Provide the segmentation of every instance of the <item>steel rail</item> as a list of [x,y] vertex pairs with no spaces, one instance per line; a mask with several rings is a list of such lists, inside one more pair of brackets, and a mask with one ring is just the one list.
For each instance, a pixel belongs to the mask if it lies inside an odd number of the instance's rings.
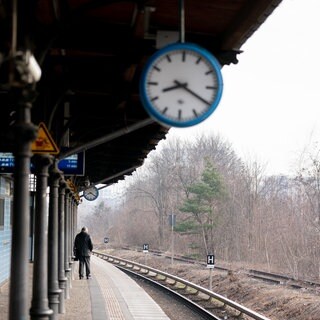
[[256,320],[270,320],[270,319],[244,306],[221,295],[200,286],[179,277],[175,276],[154,268],[131,261],[110,255],[96,251],[93,251],[93,254],[116,265],[122,266],[137,271],[154,278],[158,277],[159,275],[163,277],[163,281],[171,280],[174,284],[179,283],[183,285],[183,289],[187,289],[189,288],[195,290],[195,294],[201,293],[205,295],[209,296],[209,299],[214,299],[219,301],[225,305],[230,307],[241,313],[237,316],[245,315],[250,317]]
[[[320,287],[320,283],[312,280],[295,278],[287,275],[273,273],[259,270],[250,269],[245,271],[246,275],[253,278],[266,282],[273,283],[289,287],[295,289],[299,289],[304,288],[306,289],[311,288]],[[196,265],[205,266],[206,264],[205,262],[197,260],[180,255],[175,255],[174,260],[192,264]],[[156,250],[150,250],[149,248],[149,253],[169,259],[171,259],[171,255],[169,255],[164,252]],[[127,247],[123,247],[123,249],[128,250],[133,250],[138,252],[142,252],[142,248],[132,247],[134,248]],[[215,270],[228,271],[233,271],[232,269],[228,269],[217,265],[215,265]]]

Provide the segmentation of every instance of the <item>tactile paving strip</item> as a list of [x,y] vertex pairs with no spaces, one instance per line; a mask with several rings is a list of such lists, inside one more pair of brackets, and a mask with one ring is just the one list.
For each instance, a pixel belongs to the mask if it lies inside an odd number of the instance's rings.
[[170,320],[163,311],[153,299],[133,280],[124,273],[111,264],[94,256],[92,258],[92,270],[101,288],[106,300],[107,312],[110,317],[110,320],[157,320]]
[[126,320],[122,313],[120,305],[117,298],[114,293],[114,292],[110,286],[109,280],[104,269],[105,265],[104,266],[105,262],[95,258],[94,256],[91,257],[92,263],[92,270],[95,277],[100,287],[105,299],[106,306],[106,310],[110,320]]

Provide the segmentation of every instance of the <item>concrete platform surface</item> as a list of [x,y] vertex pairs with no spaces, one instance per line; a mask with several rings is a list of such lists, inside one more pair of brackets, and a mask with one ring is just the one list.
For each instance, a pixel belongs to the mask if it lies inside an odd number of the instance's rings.
[[[73,280],[71,281],[70,298],[65,300],[65,313],[56,315],[55,319],[64,320],[164,320],[169,320],[167,316],[159,306],[137,283],[124,273],[111,264],[97,257],[91,256],[91,265],[92,279],[78,279],[78,263],[73,264]],[[0,320],[8,320],[9,285],[8,282],[0,287]],[[32,275],[32,264],[30,264],[30,278]]]

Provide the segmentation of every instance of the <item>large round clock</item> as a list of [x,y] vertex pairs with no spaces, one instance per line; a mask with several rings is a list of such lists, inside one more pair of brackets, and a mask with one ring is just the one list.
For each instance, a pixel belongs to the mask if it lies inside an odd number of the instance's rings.
[[221,66],[214,56],[206,50],[194,44],[188,43],[177,43],[165,47],[156,52],[147,62],[142,72],[140,83],[140,93],[142,102],[147,112],[158,121],[168,126],[181,127],[186,127],[195,125],[201,122],[210,116],[219,104],[222,95],[223,87],[223,81],[221,73]]
[[97,199],[98,195],[99,195],[99,191],[95,186],[91,185],[91,186],[84,190],[83,193],[84,198],[89,201],[93,201],[93,200]]

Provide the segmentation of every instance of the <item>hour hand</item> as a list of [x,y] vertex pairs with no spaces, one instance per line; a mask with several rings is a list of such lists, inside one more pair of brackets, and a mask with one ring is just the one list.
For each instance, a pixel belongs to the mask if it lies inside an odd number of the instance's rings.
[[176,84],[170,87],[167,87],[161,90],[164,92],[165,92],[181,88],[182,87],[184,87],[188,84],[186,83],[181,83],[176,80],[174,80],[174,84],[175,82]]

